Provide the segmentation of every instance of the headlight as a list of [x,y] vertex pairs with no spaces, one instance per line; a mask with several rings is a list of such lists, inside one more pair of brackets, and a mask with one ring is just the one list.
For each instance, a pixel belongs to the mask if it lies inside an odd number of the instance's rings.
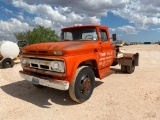
[[56,62],[54,64],[53,62],[53,67],[52,68],[56,71],[58,71],[60,69],[60,65]]
[[22,65],[25,66],[29,66],[29,59],[27,58],[21,58],[20,60]]
[[23,63],[24,65],[28,63],[27,59],[23,59],[22,61],[22,65]]
[[62,61],[54,61],[52,62],[51,63],[51,69],[57,72],[64,72],[64,62]]

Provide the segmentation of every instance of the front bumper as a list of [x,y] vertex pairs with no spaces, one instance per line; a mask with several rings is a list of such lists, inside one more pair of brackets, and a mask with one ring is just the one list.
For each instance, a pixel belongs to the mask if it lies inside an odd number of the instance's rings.
[[19,71],[21,77],[28,81],[32,82],[34,84],[45,86],[52,88],[58,89],[61,90],[68,90],[69,86],[69,82],[68,81],[58,80],[53,79],[44,77],[36,76],[37,75],[27,73],[23,71]]

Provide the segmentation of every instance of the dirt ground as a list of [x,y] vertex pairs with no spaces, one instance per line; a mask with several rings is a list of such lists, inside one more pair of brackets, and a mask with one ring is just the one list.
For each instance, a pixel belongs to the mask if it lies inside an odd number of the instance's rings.
[[68,91],[62,91],[49,88],[39,89],[35,88],[31,83],[24,80],[20,77],[18,71],[22,69],[18,62],[13,68],[7,69],[0,69],[0,120],[83,120],[146,120],[160,120],[160,45],[133,45],[131,46],[125,46],[126,51],[135,53],[139,51],[140,57],[140,63],[133,74],[125,74],[120,72],[120,66],[112,67],[112,70],[116,70],[116,73],[106,78],[101,81],[97,79],[95,88],[91,97],[89,100],[82,104],[78,104],[72,101],[69,96]]

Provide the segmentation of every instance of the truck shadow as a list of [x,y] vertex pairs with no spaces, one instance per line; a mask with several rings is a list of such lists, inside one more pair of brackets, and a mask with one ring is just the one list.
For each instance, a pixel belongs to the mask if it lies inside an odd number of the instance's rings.
[[[40,89],[38,89],[33,86],[30,82],[23,80],[24,81],[20,81],[6,85],[0,87],[4,92],[14,97],[28,102],[43,108],[50,108],[54,103],[57,104],[67,106],[72,105],[76,105],[79,104],[70,99],[69,92],[67,91],[63,91],[50,88],[44,87],[46,88]],[[98,81],[95,82],[95,87],[97,87],[103,83],[104,82]],[[93,93],[94,95],[94,92]]]
[[112,71],[115,71],[115,74],[126,74],[128,73],[124,73],[119,69],[115,68],[111,68]]

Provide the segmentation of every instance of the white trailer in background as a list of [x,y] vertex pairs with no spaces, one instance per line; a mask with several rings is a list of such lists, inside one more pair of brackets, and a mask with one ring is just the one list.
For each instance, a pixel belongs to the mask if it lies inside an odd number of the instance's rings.
[[16,43],[9,41],[0,41],[0,64],[2,68],[9,68],[14,66],[14,59],[18,56],[20,51],[18,45]]

